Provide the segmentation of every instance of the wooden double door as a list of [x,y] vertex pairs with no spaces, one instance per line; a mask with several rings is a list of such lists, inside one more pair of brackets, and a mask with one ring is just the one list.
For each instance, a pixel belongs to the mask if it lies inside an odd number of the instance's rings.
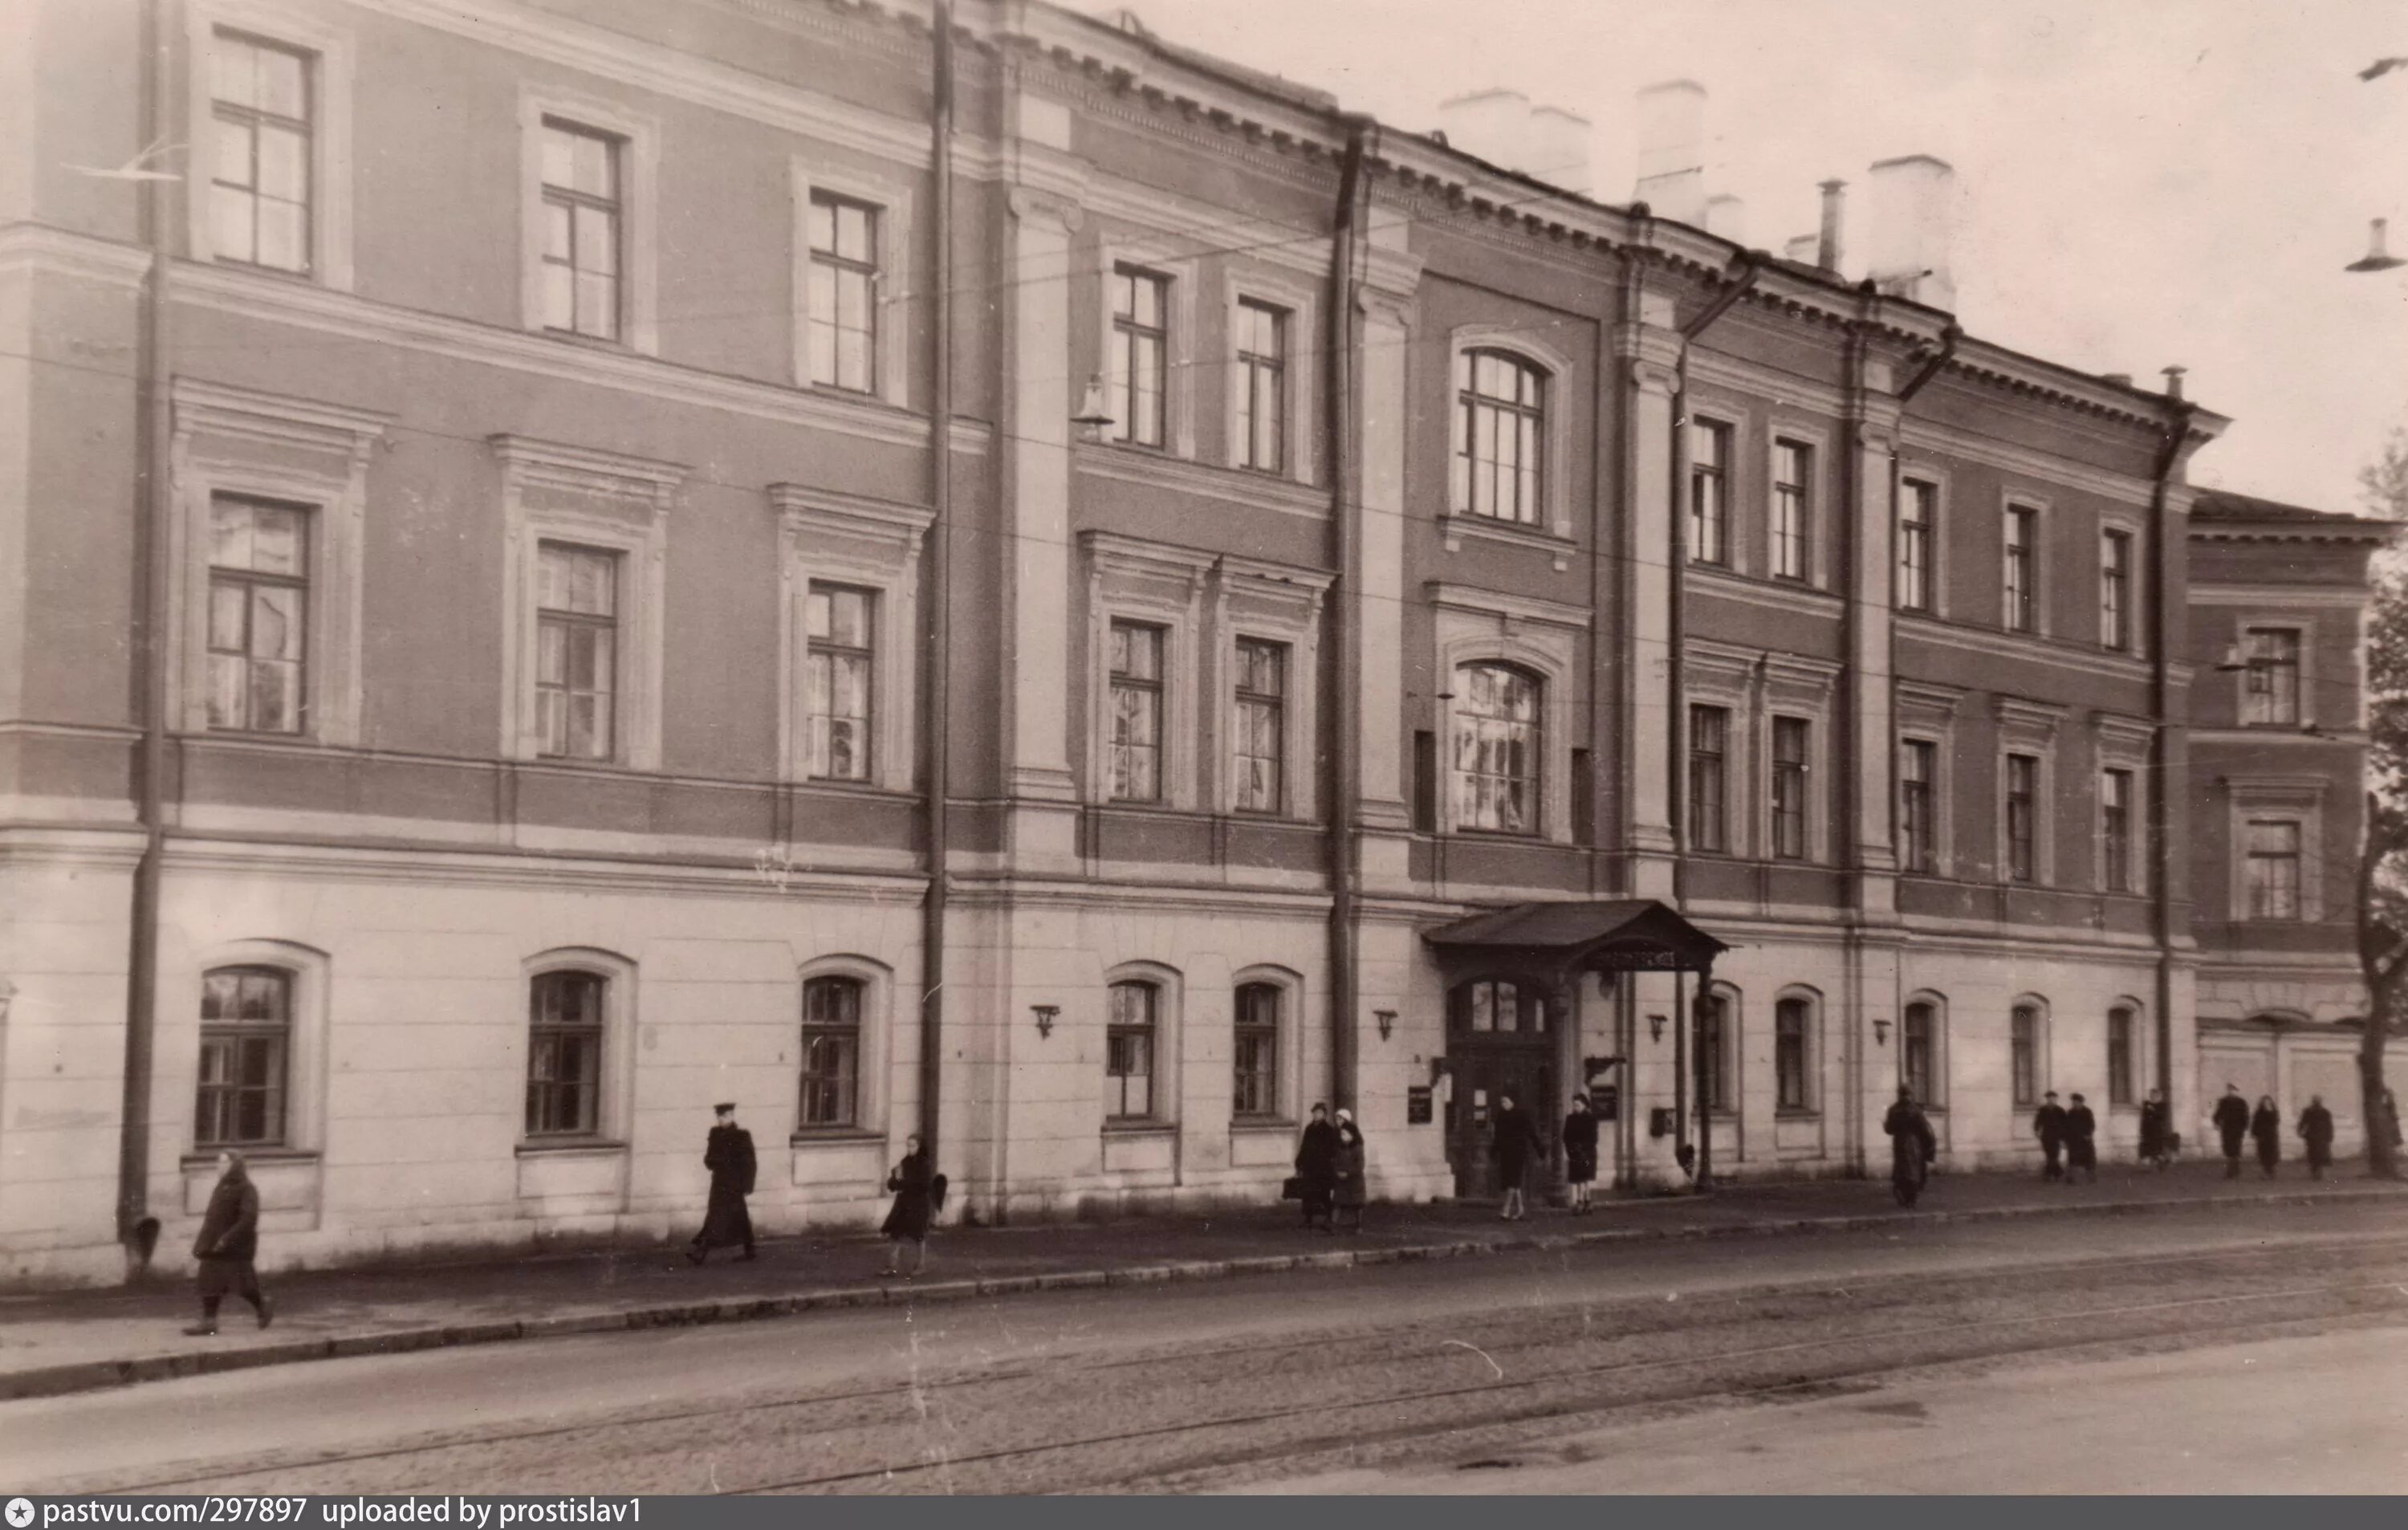
[[1494,1120],[1500,1099],[1510,1096],[1532,1122],[1540,1137],[1540,1149],[1526,1172],[1526,1188],[1535,1191],[1557,1178],[1560,1151],[1559,1131],[1562,1109],[1556,1033],[1564,1020],[1557,1007],[1529,989],[1504,980],[1461,984],[1450,997],[1448,1060],[1452,1086],[1447,1109],[1446,1137],[1457,1199],[1480,1199],[1500,1195],[1494,1156]]

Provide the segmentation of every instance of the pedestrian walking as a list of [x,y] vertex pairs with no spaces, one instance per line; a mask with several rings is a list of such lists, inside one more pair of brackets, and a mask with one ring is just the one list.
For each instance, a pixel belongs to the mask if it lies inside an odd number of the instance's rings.
[[1318,1222],[1326,1231],[1334,1233],[1333,1199],[1335,1194],[1339,1134],[1329,1119],[1327,1105],[1316,1102],[1312,1108],[1311,1118],[1301,1134],[1294,1165],[1300,1182],[1304,1224],[1309,1231]]
[[2067,1161],[2067,1177],[2069,1183],[2076,1171],[2082,1173],[2086,1183],[2095,1183],[2097,1176],[2096,1118],[2081,1092],[2071,1094],[2071,1105],[2065,1114],[2064,1129]]
[[2220,1144],[2226,1162],[2226,1179],[2233,1180],[2241,1177],[2243,1144],[2250,1123],[2250,1112],[2247,1103],[2232,1083],[2228,1082],[2227,1090],[2214,1108],[2212,1120],[2219,1135]]
[[1928,1179],[1929,1165],[1936,1161],[1937,1136],[1909,1086],[1900,1084],[1896,1100],[1885,1114],[1882,1128],[1892,1138],[1894,1195],[1901,1206],[1912,1208]]
[[2044,1154],[2043,1179],[2049,1182],[2063,1179],[2061,1157],[2064,1143],[2067,1115],[2055,1090],[2044,1093],[2042,1104],[2036,1111],[2030,1127],[2039,1140]]
[[910,1277],[924,1271],[927,1237],[941,1189],[941,1177],[934,1176],[920,1136],[907,1137],[906,1153],[886,1178],[886,1188],[895,1197],[881,1230],[889,1240],[888,1259],[881,1278],[897,1276],[901,1247],[906,1241],[914,1245],[915,1256]]
[[1337,1148],[1333,1159],[1332,1232],[1337,1212],[1352,1212],[1352,1231],[1361,1232],[1368,1195],[1366,1141],[1350,1110],[1341,1108],[1336,1111]]
[[2300,1115],[2297,1130],[2304,1144],[2306,1160],[2313,1180],[2321,1180],[2331,1164],[2335,1129],[2333,1117],[2319,1095],[2312,1095],[2310,1103]]
[[2141,1108],[2139,1123],[2139,1160],[2162,1171],[2168,1166],[2172,1154],[2170,1111],[2160,1091],[2151,1089]]
[[1493,1151],[1504,1201],[1502,1215],[1507,1221],[1526,1217],[1525,1184],[1531,1159],[1541,1150],[1539,1135],[1529,1117],[1517,1107],[1512,1095],[1500,1093],[1493,1122]]
[[711,1178],[704,1222],[693,1239],[687,1256],[693,1265],[702,1265],[711,1249],[741,1245],[740,1260],[750,1261],[758,1257],[746,1199],[756,1185],[757,1162],[752,1137],[735,1121],[736,1104],[724,1103],[714,1106],[716,1122],[708,1135],[704,1164]]
[[238,1294],[254,1308],[259,1328],[267,1329],[274,1318],[273,1305],[259,1284],[255,1267],[260,1201],[241,1153],[229,1151],[219,1154],[220,1180],[214,1187],[194,1246],[201,1320],[184,1333],[199,1337],[217,1335],[217,1314],[223,1297],[231,1292]]
[[1584,1093],[1575,1093],[1559,1132],[1566,1157],[1566,1172],[1573,1212],[1584,1215],[1591,1208],[1592,1186],[1597,1176],[1598,1158],[1598,1122],[1591,1108],[1590,1098]]
[[2275,1178],[2280,1155],[2281,1119],[2274,1099],[2270,1094],[2261,1097],[2250,1119],[2249,1133],[2255,1143],[2257,1155],[2263,1176],[2270,1180]]

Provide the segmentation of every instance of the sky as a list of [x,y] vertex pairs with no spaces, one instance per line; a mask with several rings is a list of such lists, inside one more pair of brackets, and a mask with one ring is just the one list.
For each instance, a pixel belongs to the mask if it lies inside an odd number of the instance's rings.
[[1816,227],[1819,181],[1849,180],[1852,244],[1861,250],[1866,167],[1878,159],[1930,152],[1956,167],[1964,212],[1954,258],[1959,321],[1970,334],[2089,372],[2126,372],[2155,387],[2165,365],[2186,366],[2186,394],[2235,423],[2192,462],[2191,481],[2329,509],[2358,508],[2357,472],[2408,419],[2408,268],[2373,276],[2343,271],[2366,250],[2370,219],[2391,218],[2394,252],[2408,257],[2408,65],[2364,83],[2356,75],[2379,57],[2408,56],[2408,0],[1137,0],[1127,7],[1164,38],[1320,88],[1400,129],[1430,128],[1446,98],[1502,86],[1593,122],[1593,187],[1601,201],[1630,197],[1634,93],[1657,80],[1690,78],[1708,89],[1708,191],[1744,199],[1747,242],[1769,250]]

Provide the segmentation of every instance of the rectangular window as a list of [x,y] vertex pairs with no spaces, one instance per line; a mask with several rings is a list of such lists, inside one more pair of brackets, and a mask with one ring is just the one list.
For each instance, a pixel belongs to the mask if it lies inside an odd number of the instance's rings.
[[2296,725],[2301,721],[2300,697],[2301,636],[2298,629],[2249,628],[2244,638],[2245,675],[2243,721],[2245,725]]
[[1146,1120],[1154,1116],[1154,1062],[1158,991],[1154,984],[1136,981],[1113,983],[1108,992],[1107,1062],[1107,1114],[1115,1120]]
[[1512,834],[1534,834],[1540,829],[1536,810],[1540,797],[1541,688],[1536,678],[1502,665],[1475,664],[1457,666],[1454,714],[1458,828]]
[[2102,877],[2105,891],[2119,893],[2132,892],[2131,823],[2133,776],[2129,770],[2111,769],[2102,772],[2100,783]]
[[2120,530],[2104,532],[2101,544],[2100,640],[2104,649],[2123,652],[2131,649],[2132,536]]
[[1902,482],[1899,508],[1898,579],[1897,599],[1900,609],[1920,612],[1933,610],[1934,566],[1933,556],[1939,491],[1935,484],[1910,479]]
[[1271,1116],[1279,1112],[1278,1072],[1282,989],[1270,983],[1247,983],[1237,989],[1234,1033],[1233,1113],[1240,1116]]
[[2011,1083],[2014,1105],[2022,1108],[2035,1106],[2038,1097],[2039,1058],[2039,1015],[2036,1009],[2028,1006],[2015,1006],[2011,1013]]
[[614,756],[617,687],[619,555],[612,552],[543,541],[538,552],[537,703],[539,757],[607,761]]
[[2010,754],[2005,759],[2005,784],[2008,875],[2012,881],[2027,883],[2036,880],[2038,783],[2038,758],[2030,755]]
[[2109,1012],[2107,1033],[2107,1069],[2110,1105],[2127,1106],[2134,1103],[2135,1015],[2128,1008],[2115,1008]]
[[211,37],[211,144],[209,148],[209,247],[218,259],[298,274],[311,271],[312,220],[313,55],[242,33],[218,28]]
[[308,511],[304,508],[217,494],[211,500],[208,608],[208,720],[211,730],[290,735],[303,731],[308,592]]
[[1812,525],[1811,484],[1813,455],[1812,447],[1784,439],[1775,444],[1771,530],[1772,574],[1777,578],[1803,581],[1810,578],[1809,550]]
[[283,1146],[286,1136],[286,1096],[292,1014],[292,978],[273,968],[239,967],[213,970],[204,975],[194,1141],[196,1149]]
[[1793,998],[1781,1000],[1776,1007],[1776,1048],[1775,1054],[1777,1109],[1803,1112],[1812,1108],[1810,1061],[1810,1006],[1805,1000]]
[[1731,433],[1729,426],[1699,420],[1691,425],[1691,494],[1689,526],[1689,553],[1692,562],[1716,565],[1727,565],[1728,505],[1727,478]]
[[878,291],[881,278],[878,263],[880,209],[871,204],[816,190],[810,194],[807,347],[810,382],[868,394],[877,391]]
[[1288,651],[1287,645],[1242,637],[1237,644],[1235,808],[1243,812],[1277,813],[1283,810],[1285,765],[1285,683]]
[[2246,917],[2253,920],[2287,921],[2300,919],[2301,863],[2301,825],[2292,821],[2250,821],[2246,826]]
[[808,1127],[856,1125],[864,985],[858,979],[818,978],[804,984],[801,1037],[802,1061],[797,1124]]
[[1934,1093],[1938,1029],[1936,1007],[1928,1003],[1918,1002],[1906,1007],[1902,1027],[1901,1059],[1904,1081],[1920,1103],[1935,1106],[1941,1103]]
[[1936,868],[1936,745],[1928,741],[1908,740],[1900,748],[1900,828],[1902,870],[1928,874]]
[[1166,632],[1160,627],[1115,620],[1111,625],[1109,733],[1107,765],[1109,799],[1115,801],[1153,802],[1161,800],[1164,700],[1163,660]]
[[1775,858],[1804,859],[1808,852],[1808,821],[1810,724],[1806,720],[1775,717],[1772,722],[1772,794],[1771,808],[1772,850]]
[[1270,473],[1285,472],[1286,378],[1289,314],[1286,310],[1250,299],[1241,299],[1237,307],[1236,365],[1232,377],[1231,407],[1237,425],[1240,466]]
[[1543,499],[1545,414],[1548,399],[1545,375],[1530,362],[1497,350],[1466,350],[1456,356],[1456,400],[1450,490],[1454,512],[1529,525],[1541,522]]
[[541,974],[530,983],[530,1037],[524,1129],[529,1137],[591,1135],[599,1131],[599,1101],[607,979],[592,972],[565,971]]
[[1168,277],[1121,265],[1112,277],[1112,347],[1111,358],[1112,439],[1158,449],[1164,445],[1168,378]]
[[871,776],[876,591],[812,582],[808,594],[808,774],[814,779],[867,781]]
[[2025,507],[2011,507],[2006,513],[2003,575],[2003,622],[2009,631],[2023,633],[2038,632],[2038,511]]
[[547,115],[541,122],[541,193],[543,226],[541,311],[545,329],[604,339],[618,339],[623,322],[622,267],[623,241],[622,176],[623,138]]
[[1727,766],[1728,710],[1722,708],[1692,705],[1689,711],[1688,817],[1691,850],[1722,853],[1729,850],[1727,829]]

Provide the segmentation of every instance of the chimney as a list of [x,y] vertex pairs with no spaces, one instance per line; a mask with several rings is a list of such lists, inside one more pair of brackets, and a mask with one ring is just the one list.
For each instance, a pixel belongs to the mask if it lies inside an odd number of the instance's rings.
[[1793,263],[1809,265],[1815,265],[1819,242],[1817,236],[1810,234],[1791,237],[1784,247],[1784,258]]
[[2187,369],[2180,365],[2171,365],[2161,369],[2166,380],[2165,395],[2170,399],[2179,401],[2184,398],[2184,379]]
[[1710,197],[1705,205],[1704,226],[1710,234],[1742,246],[1747,244],[1745,205],[1740,197],[1727,193]]
[[1957,215],[1953,167],[1929,155],[1913,155],[1878,162],[1870,167],[1870,210],[1867,274],[1879,291],[1946,310],[1956,307],[1951,251]]
[[1842,221],[1845,181],[1834,179],[1820,183],[1821,206],[1820,230],[1815,249],[1814,263],[1824,271],[1836,274],[1840,271],[1842,258]]
[[1526,175],[1584,196],[1592,191],[1590,162],[1591,125],[1587,120],[1557,107],[1533,106],[1529,99],[1514,90],[1495,89],[1447,101],[1439,107],[1442,141],[1500,167]]
[[1706,92],[1695,81],[1676,80],[1651,86],[1640,91],[1637,103],[1638,155],[1636,199],[1646,203],[1656,216],[1695,225],[1702,221],[1706,205],[1704,176]]

